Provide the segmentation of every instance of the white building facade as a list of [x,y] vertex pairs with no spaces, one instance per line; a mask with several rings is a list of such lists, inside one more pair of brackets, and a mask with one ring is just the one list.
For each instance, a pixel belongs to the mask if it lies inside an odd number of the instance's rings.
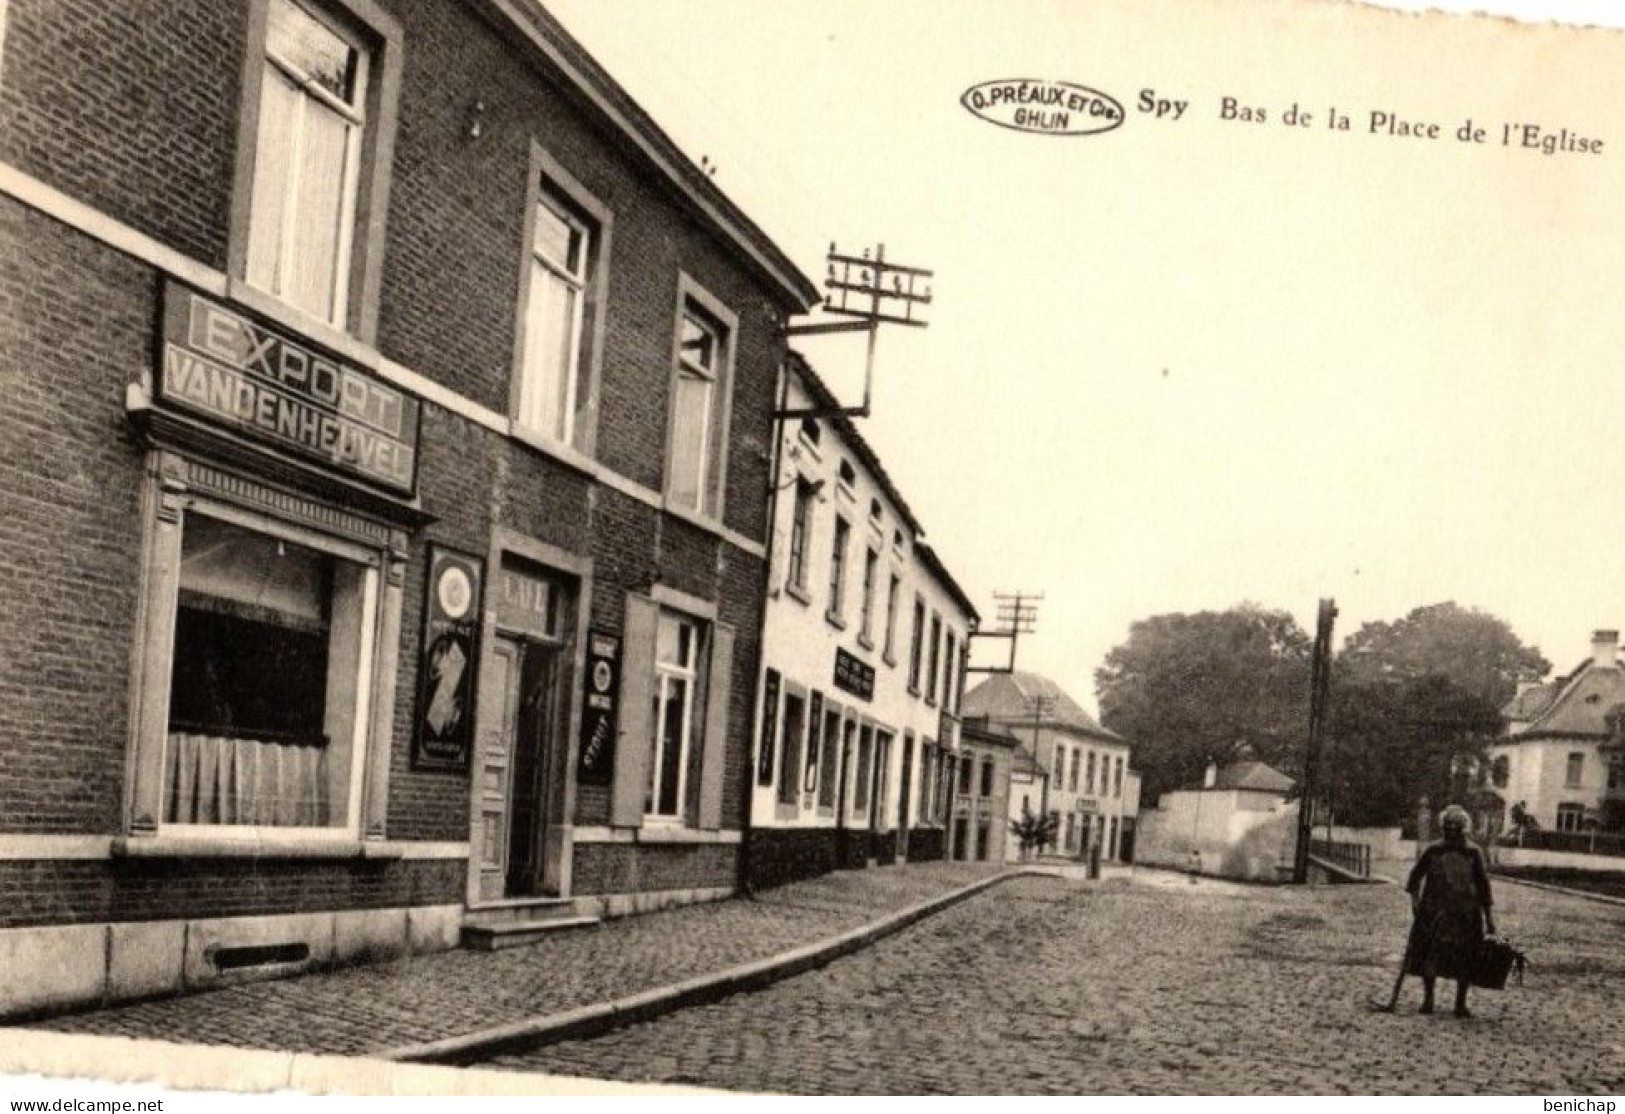
[[828,414],[838,403],[806,362],[792,354],[782,395],[786,412],[812,411],[780,423],[773,535],[758,691],[746,873],[752,885],[771,885],[839,868],[944,858],[967,637],[977,624],[976,610],[923,538],[922,529],[874,453],[847,417]]

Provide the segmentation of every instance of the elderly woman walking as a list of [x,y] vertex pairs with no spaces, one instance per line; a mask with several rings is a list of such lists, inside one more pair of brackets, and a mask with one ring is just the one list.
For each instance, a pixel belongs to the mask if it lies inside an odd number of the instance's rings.
[[1411,871],[1406,888],[1412,896],[1414,918],[1407,946],[1405,974],[1420,975],[1425,987],[1421,1013],[1433,1013],[1436,978],[1456,979],[1455,1016],[1468,1018],[1467,995],[1474,956],[1486,932],[1494,934],[1491,889],[1483,852],[1466,838],[1468,815],[1459,805],[1451,805],[1439,815],[1443,839],[1426,848]]

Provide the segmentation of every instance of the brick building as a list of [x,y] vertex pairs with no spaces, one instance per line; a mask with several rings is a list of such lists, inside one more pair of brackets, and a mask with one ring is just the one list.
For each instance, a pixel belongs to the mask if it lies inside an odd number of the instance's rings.
[[840,404],[804,359],[792,352],[782,408],[795,415],[782,424],[760,692],[748,861],[753,882],[770,884],[848,867],[943,858],[968,634],[978,621],[974,606],[924,539],[922,528],[873,450],[848,418],[834,414]]
[[9,619],[0,632],[0,962],[10,973],[0,1012],[156,994],[453,942],[471,925],[493,939],[535,917],[613,912],[731,892],[745,813],[766,548],[768,455],[785,320],[816,302],[817,290],[546,13],[529,0],[180,0],[83,4],[14,0],[0,10],[0,478],[0,601]]

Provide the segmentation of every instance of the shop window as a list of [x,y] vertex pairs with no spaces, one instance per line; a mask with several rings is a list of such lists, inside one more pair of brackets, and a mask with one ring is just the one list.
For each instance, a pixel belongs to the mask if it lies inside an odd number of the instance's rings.
[[721,498],[727,426],[726,410],[732,363],[732,338],[736,320],[718,303],[685,279],[677,322],[677,335],[672,384],[672,409],[670,414],[667,495],[678,508],[713,518],[721,518]]
[[711,604],[658,586],[652,596],[627,594],[623,646],[621,743],[616,748],[611,814],[612,825],[635,827],[647,821],[713,830],[720,826],[733,663],[734,628],[716,622]]
[[1555,824],[1556,830],[1566,832],[1576,832],[1582,829],[1585,816],[1585,806],[1578,803],[1562,803],[1557,806]]
[[794,805],[798,802],[798,779],[801,775],[802,750],[806,725],[806,711],[804,699],[797,693],[787,692],[785,697],[782,729],[781,760],[779,772],[778,800],[781,804]]
[[691,750],[695,734],[696,693],[702,683],[701,673],[703,624],[679,613],[662,609],[658,619],[655,651],[654,722],[654,750],[646,813],[654,818],[685,819]]
[[824,727],[820,754],[817,804],[820,809],[833,810],[835,806],[840,762],[840,750],[841,716],[839,711],[831,709],[824,712]]
[[975,857],[976,861],[987,861],[989,857],[989,842],[990,828],[988,822],[984,820],[978,823],[976,842],[976,852]]
[[1615,757],[1609,760],[1607,775],[1607,789],[1616,790],[1625,787],[1625,758]]
[[854,818],[862,819],[866,816],[869,805],[873,753],[873,733],[871,728],[865,725],[858,734],[857,758],[853,784],[852,811]]
[[[931,823],[931,803],[933,796],[931,789],[931,781],[936,775],[936,749],[929,739],[920,739],[920,823]],[[909,737],[906,731],[903,735],[903,750],[907,750]]]
[[163,821],[168,824],[306,828],[349,828],[355,824],[372,676],[372,638],[377,588],[376,570],[367,564],[193,510],[184,515],[168,702]]

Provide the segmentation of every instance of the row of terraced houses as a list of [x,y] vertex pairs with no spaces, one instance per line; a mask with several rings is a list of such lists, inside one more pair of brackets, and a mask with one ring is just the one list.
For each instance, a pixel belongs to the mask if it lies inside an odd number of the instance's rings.
[[978,615],[880,462],[784,332],[821,292],[545,11],[531,0],[8,0],[0,15],[0,608],[0,1012],[15,1014],[220,985],[373,956],[526,940],[543,927],[711,898],[847,865],[1002,855],[1005,778],[970,778],[959,731],[967,645]]

